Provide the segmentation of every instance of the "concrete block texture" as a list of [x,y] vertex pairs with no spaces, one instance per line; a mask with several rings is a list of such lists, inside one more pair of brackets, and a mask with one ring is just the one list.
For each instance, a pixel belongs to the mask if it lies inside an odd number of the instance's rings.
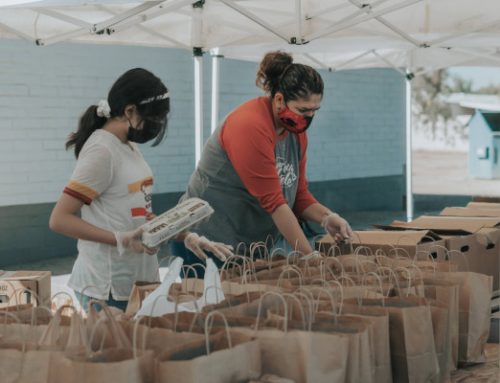
[[[21,40],[1,40],[0,45],[0,155],[2,177],[0,177],[0,206],[55,202],[68,179],[75,161],[71,152],[64,151],[64,144],[68,134],[76,129],[78,118],[88,106],[106,97],[107,91],[116,78],[126,70],[135,67],[146,67],[165,81],[171,93],[172,107],[167,138],[160,146],[153,148],[143,145],[143,153],[162,182],[155,182],[155,193],[181,192],[194,167],[194,137],[193,62],[191,52],[182,50],[125,46],[105,46],[82,44],[58,44],[46,47],[38,47]],[[331,72],[321,71],[325,84],[325,92],[321,109],[316,115],[309,131],[308,179],[315,182],[366,177],[394,176],[402,174],[404,159],[404,81],[396,71],[388,69]],[[258,63],[221,59],[220,72],[220,105],[219,120],[241,103],[263,93],[254,85]],[[204,59],[204,137],[208,137],[210,128],[211,60],[207,54]],[[6,177],[4,168],[13,175]]]

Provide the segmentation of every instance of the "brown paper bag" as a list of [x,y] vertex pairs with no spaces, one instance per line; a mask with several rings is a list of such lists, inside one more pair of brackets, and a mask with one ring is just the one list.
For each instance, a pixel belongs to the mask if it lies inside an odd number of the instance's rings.
[[158,282],[150,282],[136,281],[133,286],[130,294],[125,313],[127,316],[132,317],[140,308],[144,299],[145,299],[147,295],[156,289],[161,284]]
[[490,303],[492,292],[493,277],[471,272],[437,272],[435,273],[425,273],[424,277],[435,278],[451,282],[455,284],[459,285],[459,350],[458,359],[459,363],[477,363],[484,362],[484,347],[489,336],[490,318]]
[[259,378],[258,379],[249,381],[248,383],[294,383],[292,380],[281,377],[274,375],[269,374],[265,374]]
[[21,343],[18,348],[3,348],[0,345],[0,366],[1,376],[0,381],[3,383],[52,383],[50,372],[52,370],[54,361],[62,356],[62,352],[58,351],[40,350],[33,349],[24,351]]
[[361,305],[344,302],[342,306],[342,313],[346,315],[356,315],[368,319],[373,323],[371,328],[373,343],[374,365],[375,367],[374,382],[379,383],[392,383],[392,377],[391,360],[389,334],[389,313],[385,308],[381,307],[359,306]]
[[[152,351],[142,351],[132,347],[132,342],[128,338],[123,328],[116,320],[108,306],[102,301],[92,300],[89,304],[89,316],[85,327],[80,320],[75,322],[86,331],[69,331],[67,344],[64,353],[61,357],[54,360],[50,370],[50,376],[51,382],[56,383],[70,382],[75,383],[107,383],[111,382],[154,383],[154,360]],[[102,309],[98,314],[95,308],[98,304]],[[110,347],[104,348],[105,345],[113,345]],[[89,338],[85,338],[86,334],[90,334]]]
[[314,322],[310,331],[319,332],[324,332],[338,334],[343,334],[349,338],[349,352],[346,369],[346,383],[367,382],[379,383],[374,380],[375,374],[375,360],[373,338],[373,322],[364,318],[349,315],[347,316],[334,315],[330,313],[317,313],[314,318]]
[[[257,378],[261,375],[261,364],[259,346],[258,342],[251,336],[228,330],[226,325],[226,331],[221,331],[214,335],[208,336],[210,330],[206,329],[204,339],[191,342],[169,350],[159,355],[156,369],[157,383],[169,383],[174,381],[178,383],[226,383],[237,382]],[[205,327],[211,318],[210,313],[205,320]]]
[[459,324],[459,286],[454,284],[451,282],[433,278],[424,278],[424,289],[425,297],[433,300],[444,307],[448,310],[448,322],[447,326],[449,334],[449,338],[448,342],[451,350],[448,353],[448,364],[450,371],[456,370],[458,363]]
[[[237,282],[225,280],[221,282],[221,289],[225,296],[237,296],[249,293],[259,292],[263,293],[269,291],[280,292],[284,292],[286,289],[282,287],[276,286],[270,284],[258,283],[257,281],[245,282]],[[204,290],[204,280],[191,278],[187,280],[183,279],[180,283],[176,283],[172,285],[170,293],[171,293],[173,297],[180,295],[201,296]]]
[[430,306],[422,299],[411,297],[397,298],[387,298],[383,300],[363,299],[362,306],[383,306],[389,311],[390,331],[391,361],[394,381],[404,383],[439,382],[439,368],[434,341],[431,311]]
[[[52,318],[52,315],[49,309],[44,307],[38,306],[34,306],[31,304],[22,304],[14,306],[10,306],[0,309],[0,312],[9,312],[15,314],[20,323],[36,323],[37,325],[44,324],[48,324]],[[11,323],[12,319],[6,318],[7,323]],[[18,322],[14,320],[13,322]]]
[[295,330],[285,331],[274,329],[262,329],[257,331],[247,328],[240,327],[232,329],[248,335],[255,335],[259,342],[262,364],[262,373],[278,375],[292,380],[297,383],[345,382],[347,359],[349,353],[349,341],[347,336],[340,334],[328,334],[316,332]]
[[255,308],[255,302],[244,305],[244,310],[239,310],[237,314],[255,321],[254,329],[239,327],[233,329],[248,335],[255,335],[259,341],[262,365],[262,373],[276,375],[293,380],[297,383],[313,382],[317,383],[326,382],[344,382],[346,378],[347,359],[350,352],[349,347],[349,338],[347,334],[306,331],[302,329],[305,324],[301,322],[297,325],[300,329],[287,329],[288,320],[281,320],[284,328],[280,329],[273,327],[262,328],[258,325],[266,322],[262,318],[266,316],[269,310],[276,310],[276,302],[287,307],[287,303],[284,297],[274,293],[266,293],[261,298]]
[[15,383],[20,382],[35,383],[39,382],[44,383],[50,383],[48,374],[50,367],[50,358],[53,352],[47,351],[37,351],[37,342],[41,332],[33,330],[32,326],[20,323],[20,319],[14,314],[3,310],[0,314],[0,319],[4,322],[0,327],[0,363],[1,379],[2,383]]
[[[91,300],[89,303],[89,310],[86,323],[89,336],[90,348],[95,351],[104,348],[111,348],[128,350],[132,347],[131,342],[115,317],[111,309],[103,301],[97,300]],[[97,311],[96,306],[100,306],[102,308],[100,312]]]
[[[267,314],[269,319],[263,323],[272,327],[281,327],[285,317],[288,317],[288,327],[295,329],[307,329],[314,332],[322,332],[343,334],[349,338],[349,352],[346,369],[346,382],[372,382],[375,374],[374,348],[372,336],[373,332],[373,322],[364,318],[351,316],[341,316],[336,313],[337,309],[341,310],[341,305],[337,308],[338,295],[339,285],[333,288],[309,287],[305,286],[293,295],[286,294],[283,297],[287,304],[279,307],[276,314]],[[315,306],[326,307],[328,311],[314,313]]]
[[83,353],[79,354],[66,355],[55,360],[50,369],[50,383],[105,383],[116,382],[139,383],[154,383],[154,360],[152,351],[138,351],[134,353],[132,350],[110,348],[90,354]]
[[[75,335],[75,331],[84,327],[79,316],[71,320],[71,327],[66,326],[62,332],[58,331],[62,321],[60,315],[62,310],[58,310],[50,324],[41,326],[16,323],[1,325],[1,331],[7,331],[11,334],[3,332],[0,337],[0,369],[1,373],[0,382],[5,383],[52,383],[50,373],[56,360],[62,357],[62,351],[65,347],[71,350],[79,349],[81,345],[80,340]],[[14,314],[3,312],[3,316],[7,315],[16,321],[17,319]]]
[[[171,349],[172,349],[194,341],[201,341],[205,339],[203,335],[190,332],[176,332],[162,326],[161,317],[142,317],[139,322],[135,322],[125,321],[120,323],[134,348],[142,350],[152,350],[156,356]],[[149,327],[153,325],[157,327]],[[188,321],[187,325],[191,324]],[[135,339],[135,347],[134,344],[134,337]]]
[[440,375],[439,382],[450,382],[450,377],[451,367],[449,361],[449,356],[451,352],[450,329],[448,326],[448,310],[440,304],[432,300],[428,300],[430,305],[433,329],[434,341],[437,359],[439,366],[439,373]]

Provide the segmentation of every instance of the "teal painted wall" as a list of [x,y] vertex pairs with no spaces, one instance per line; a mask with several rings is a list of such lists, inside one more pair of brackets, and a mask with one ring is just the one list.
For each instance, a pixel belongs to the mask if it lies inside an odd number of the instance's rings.
[[[172,97],[172,110],[167,138],[159,147],[151,148],[145,145],[142,150],[155,175],[156,209],[161,211],[170,206],[185,187],[194,168],[193,61],[190,52],[172,49],[74,44],[59,44],[39,48],[22,40],[0,40],[0,226],[3,231],[0,235],[0,268],[3,264],[73,254],[73,241],[50,232],[47,223],[51,209],[71,174],[75,162],[72,153],[64,151],[64,143],[69,133],[75,130],[79,115],[90,105],[105,97],[110,86],[121,73],[130,68],[140,66],[151,70],[166,82]],[[331,73],[321,71],[326,86],[321,110],[317,114],[309,131],[308,174],[312,189],[326,203],[339,210],[374,209],[400,209],[404,192],[403,171],[405,157],[404,120],[405,116],[404,81],[396,71],[384,68]],[[239,104],[262,93],[254,84],[257,63],[222,59],[220,77],[220,118]],[[210,133],[210,85],[211,59],[204,57],[204,110],[205,137]],[[388,180],[386,184],[370,187],[369,180]]]

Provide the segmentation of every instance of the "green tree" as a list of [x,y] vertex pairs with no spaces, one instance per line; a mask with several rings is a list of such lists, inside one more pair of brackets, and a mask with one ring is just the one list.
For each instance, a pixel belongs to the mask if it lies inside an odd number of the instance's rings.
[[452,116],[451,108],[449,104],[445,102],[442,96],[451,94],[451,89],[449,86],[449,75],[446,70],[438,70],[430,73],[419,75],[412,80],[412,86],[413,110],[414,114],[417,118],[417,124],[413,125],[418,129],[422,129],[431,133],[433,138],[435,138],[440,121],[447,122]]
[[[415,77],[412,81],[412,99],[414,122],[415,129],[430,133],[434,140],[439,132],[447,140],[452,136],[451,131],[458,132],[461,136],[465,136],[465,125],[457,119],[453,109],[453,105],[446,101],[446,98],[453,93],[487,93],[482,89],[474,92],[471,80],[467,80],[458,76],[452,76],[446,69],[443,69],[432,72],[423,74]],[[492,86],[488,93],[493,94],[500,94],[500,88]]]

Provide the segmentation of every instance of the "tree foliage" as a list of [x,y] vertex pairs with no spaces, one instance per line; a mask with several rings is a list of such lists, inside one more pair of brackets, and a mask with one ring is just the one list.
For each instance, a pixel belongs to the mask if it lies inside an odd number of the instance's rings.
[[450,75],[447,70],[443,69],[429,73],[426,73],[415,77],[412,81],[412,97],[413,125],[415,129],[423,131],[430,134],[434,140],[437,135],[447,138],[453,130],[464,136],[465,128],[464,124],[457,119],[453,109],[453,105],[446,101],[446,98],[453,93],[475,93],[472,88],[472,81],[464,79],[460,77]]

